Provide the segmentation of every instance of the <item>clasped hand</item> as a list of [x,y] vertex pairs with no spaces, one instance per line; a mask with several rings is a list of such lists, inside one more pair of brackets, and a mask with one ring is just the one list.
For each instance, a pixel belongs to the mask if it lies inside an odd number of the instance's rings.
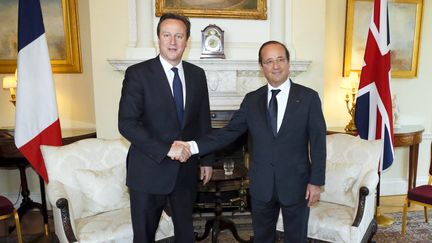
[[181,162],[181,163],[185,163],[190,157],[192,155],[190,146],[187,142],[179,141],[174,141],[167,155],[168,156],[173,160],[177,160]]
[[[181,141],[174,141],[167,155],[173,160],[176,160],[182,163],[185,163],[190,157],[192,155],[190,145],[189,143]],[[205,186],[210,180],[212,176],[213,172],[213,170],[211,166],[200,166],[200,178]]]

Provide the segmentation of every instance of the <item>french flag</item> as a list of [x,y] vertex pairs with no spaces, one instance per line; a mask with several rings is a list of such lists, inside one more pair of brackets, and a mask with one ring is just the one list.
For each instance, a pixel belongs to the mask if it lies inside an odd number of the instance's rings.
[[19,0],[18,27],[18,56],[17,63],[18,75],[16,103],[15,144],[20,151],[26,158],[38,174],[43,178],[45,182],[48,182],[48,177],[40,149],[40,145],[62,146],[61,132],[54,85],[50,61],[44,26],[40,2],[39,0]]
[[355,120],[356,127],[361,138],[369,140],[384,139],[384,145],[380,161],[379,171],[389,168],[393,161],[394,155],[393,140],[394,142],[392,108],[390,79],[391,81],[390,44],[390,37],[388,17],[388,7],[387,0],[374,0],[373,13],[367,39],[366,47],[356,103]]

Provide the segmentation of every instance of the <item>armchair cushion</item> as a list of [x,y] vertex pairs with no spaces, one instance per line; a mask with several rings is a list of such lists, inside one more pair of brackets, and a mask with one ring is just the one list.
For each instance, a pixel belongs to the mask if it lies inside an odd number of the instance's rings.
[[[132,242],[133,238],[133,234],[130,213],[130,208],[123,208],[121,209],[115,210],[99,214],[92,217],[77,219],[76,226],[77,224],[77,230],[80,234],[79,243],[110,242]],[[171,218],[163,212],[158,229],[156,233],[155,240],[159,240],[173,236],[173,224]]]
[[352,208],[331,203],[320,201],[310,212],[310,218],[315,219],[308,223],[308,237],[315,239],[332,242],[350,242],[350,230],[352,229],[351,225],[353,220],[355,216]]
[[[58,147],[50,146],[41,146],[42,151],[50,182],[57,182],[63,184],[69,203],[74,218],[79,218],[92,215],[95,206],[83,201],[87,199],[85,193],[80,186],[84,183],[88,192],[89,190],[87,187],[94,186],[94,182],[90,182],[87,178],[85,183],[81,182],[76,178],[77,174],[86,174],[80,177],[84,177],[90,173],[83,172],[79,173],[75,172],[78,170],[98,171],[109,170],[114,167],[118,166],[122,166],[125,171],[126,159],[128,147],[123,141],[118,140],[87,139],[65,146]],[[114,184],[104,184],[103,189],[107,189],[108,185]],[[115,184],[120,184],[118,180]]]
[[321,194],[321,201],[330,202],[339,204],[351,207],[354,207],[356,204],[357,193],[352,190],[353,185],[359,178],[361,167],[359,164],[349,163],[335,163],[332,161],[327,161],[326,168],[326,181],[325,185],[324,190]]
[[326,176],[326,182],[324,187],[324,191],[321,195],[321,200],[323,201],[335,203],[355,208],[358,202],[358,193],[361,186],[362,180],[367,173],[371,171],[378,171],[378,161],[381,149],[380,144],[383,142],[378,140],[374,141],[363,140],[358,137],[356,137],[344,134],[335,134],[327,136],[327,153]]
[[96,214],[113,210],[129,207],[129,197],[126,185],[125,184],[125,165],[120,164],[118,165],[107,169],[99,170],[93,170],[79,169],[75,171],[77,182],[83,193],[83,211],[80,217],[86,217],[96,215]]

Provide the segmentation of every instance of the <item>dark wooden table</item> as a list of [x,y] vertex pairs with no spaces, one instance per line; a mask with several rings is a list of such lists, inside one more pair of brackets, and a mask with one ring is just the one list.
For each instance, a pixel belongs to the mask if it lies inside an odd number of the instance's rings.
[[244,166],[236,165],[232,175],[225,175],[223,168],[214,168],[212,177],[210,181],[210,186],[214,186],[215,188],[216,205],[215,206],[215,216],[207,221],[205,225],[205,230],[202,236],[197,236],[196,239],[197,241],[201,241],[207,238],[211,230],[212,236],[212,243],[218,243],[218,236],[220,232],[226,229],[230,230],[234,237],[238,242],[252,242],[252,239],[248,240],[244,240],[239,236],[235,225],[233,221],[226,217],[222,216],[223,209],[221,203],[222,202],[221,195],[221,184],[228,181],[239,180],[243,180],[247,178],[248,170]]
[[[30,197],[30,192],[27,181],[26,172],[26,168],[31,166],[15,146],[13,134],[14,134],[12,129],[0,129],[0,169],[18,169],[20,173],[21,189],[21,194],[23,198],[19,208],[18,209],[18,213],[21,220],[26,212],[35,208],[39,209],[43,216],[45,227],[46,234],[47,232],[48,216],[46,210],[45,188],[43,179],[39,176],[42,204],[33,201]],[[96,138],[96,133],[94,129],[62,129],[63,145],[66,145],[85,138]],[[11,227],[10,231],[14,229]]]
[[409,164],[408,179],[408,190],[414,188],[416,185],[418,162],[419,145],[422,140],[422,134],[424,130],[424,127],[419,125],[406,125],[399,128],[394,129],[394,147],[409,147],[409,156],[408,160]]

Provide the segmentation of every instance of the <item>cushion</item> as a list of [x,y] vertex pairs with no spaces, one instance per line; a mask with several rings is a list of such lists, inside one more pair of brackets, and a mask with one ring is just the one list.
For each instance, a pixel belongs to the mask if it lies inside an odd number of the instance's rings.
[[124,164],[120,164],[111,168],[100,170],[91,170],[81,169],[75,170],[75,175],[79,186],[83,194],[83,201],[81,218],[94,215],[100,213],[127,207],[129,206],[129,197],[127,188],[125,184],[126,173]]
[[407,194],[408,199],[423,203],[428,204],[432,204],[432,186],[430,185],[423,185],[414,188],[408,191],[408,196]]
[[0,216],[7,215],[12,213],[14,208],[13,205],[8,198],[4,197],[5,196],[0,196]]
[[327,242],[343,242],[347,243],[352,242],[351,240],[352,236],[351,225],[353,221],[355,213],[355,210],[349,207],[331,203],[328,203],[320,201],[315,207],[311,207],[309,220],[308,225],[308,237],[311,238],[321,240]]
[[353,191],[353,186],[357,180],[358,181],[361,170],[361,165],[352,163],[335,163],[331,161],[327,161],[326,168],[326,179],[325,183],[324,190],[321,194],[321,200],[328,202],[335,203],[351,207],[355,207],[357,202],[356,200],[358,191]]
[[[323,193],[324,197],[321,200],[338,203],[352,207],[356,207],[358,202],[358,194],[364,176],[371,171],[378,172],[378,164],[383,144],[383,140],[374,140],[370,141],[361,139],[362,138],[344,134],[334,134],[326,136],[327,153],[326,184],[329,183],[329,185],[325,185],[325,191],[344,192],[343,194],[337,195],[333,195],[330,193]],[[346,189],[350,187],[351,179],[355,179],[351,189],[351,193],[345,192]],[[332,188],[335,186],[340,188]]]
[[[126,158],[129,145],[127,141],[119,139],[111,140],[93,138],[91,139],[84,139],[71,144],[59,147],[51,146],[41,146],[41,150],[43,155],[50,183],[56,181],[64,185],[64,190],[69,200],[69,205],[74,218],[82,218],[83,207],[88,204],[84,202],[84,195],[76,177],[76,170],[82,170],[97,171],[111,168],[119,165],[125,167],[126,165]],[[50,198],[51,203],[55,202],[57,198]],[[85,214],[89,215],[89,211]]]
[[[130,208],[129,207],[99,214],[92,217],[83,218],[76,220],[77,237],[80,243],[109,242],[115,243],[132,242],[133,237]],[[170,217],[163,212],[155,238],[157,241],[174,235],[173,224]]]

